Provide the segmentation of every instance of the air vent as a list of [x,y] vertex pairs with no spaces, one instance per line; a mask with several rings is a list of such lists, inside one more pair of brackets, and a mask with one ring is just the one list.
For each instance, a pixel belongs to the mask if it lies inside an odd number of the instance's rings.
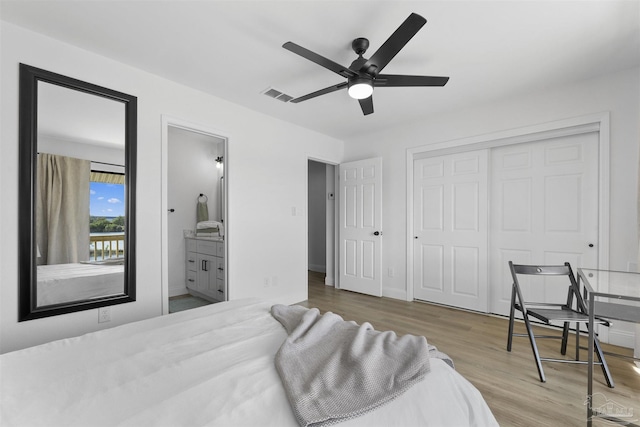
[[273,88],[270,88],[261,93],[265,95],[283,102],[287,102],[293,99],[293,97],[285,94]]

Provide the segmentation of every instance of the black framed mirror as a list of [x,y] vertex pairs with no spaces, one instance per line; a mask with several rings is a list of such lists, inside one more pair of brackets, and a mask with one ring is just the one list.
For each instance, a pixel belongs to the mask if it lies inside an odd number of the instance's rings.
[[136,297],[135,268],[135,205],[137,121],[137,98],[117,91],[20,63],[19,132],[19,321],[23,321],[134,301]]

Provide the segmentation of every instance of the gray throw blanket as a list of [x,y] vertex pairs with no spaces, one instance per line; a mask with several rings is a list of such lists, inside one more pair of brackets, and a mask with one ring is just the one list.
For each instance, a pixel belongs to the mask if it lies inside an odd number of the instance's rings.
[[272,315],[283,325],[289,335],[275,356],[275,364],[296,418],[301,426],[319,426],[332,424],[361,415],[395,398],[423,379],[430,369],[429,357],[440,357],[453,366],[449,358],[428,344],[425,337],[406,335],[400,338],[393,332],[376,332],[368,322],[360,326],[353,322],[348,322],[332,312],[321,315],[319,310],[295,306],[274,305],[271,310]]

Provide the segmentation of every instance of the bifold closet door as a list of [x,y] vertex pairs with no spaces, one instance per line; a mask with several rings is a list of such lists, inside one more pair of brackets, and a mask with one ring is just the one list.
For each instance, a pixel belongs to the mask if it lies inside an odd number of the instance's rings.
[[488,149],[414,160],[414,243],[413,278],[414,298],[483,312],[487,312],[487,235],[487,204],[488,200],[487,183]]
[[[582,134],[559,137],[536,142],[510,145],[491,149],[491,233],[490,259],[491,295],[490,312],[508,316],[512,281],[508,267],[508,260],[520,264],[538,264],[559,265],[569,261],[574,270],[580,267],[598,268],[598,131]],[[566,288],[556,289],[547,277],[547,287],[533,287],[540,291],[532,299],[541,302],[556,301],[566,299]],[[528,290],[525,282],[523,292]]]

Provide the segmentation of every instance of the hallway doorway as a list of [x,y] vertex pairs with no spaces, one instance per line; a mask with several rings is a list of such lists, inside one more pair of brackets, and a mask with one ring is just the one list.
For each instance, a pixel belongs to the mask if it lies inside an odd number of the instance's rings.
[[308,204],[307,208],[308,228],[308,270],[318,275],[324,275],[324,283],[332,287],[335,283],[335,236],[336,232],[335,211],[335,165],[308,159]]

